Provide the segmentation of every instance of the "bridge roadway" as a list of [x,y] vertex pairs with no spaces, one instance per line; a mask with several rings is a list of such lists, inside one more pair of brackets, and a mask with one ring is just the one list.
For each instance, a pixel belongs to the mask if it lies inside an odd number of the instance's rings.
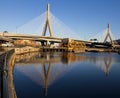
[[2,43],[8,41],[6,42],[10,41],[8,42],[13,41],[11,38],[7,38],[7,37],[0,36],[0,43]]
[[51,42],[60,43],[61,42],[63,38],[51,37],[42,36],[34,35],[20,34],[6,33],[4,34],[4,38],[7,38],[15,40],[21,39],[25,40],[29,40],[40,41],[47,41]]
[[[14,40],[20,39],[27,40],[42,41],[40,42],[44,41],[48,41],[51,42],[60,43],[63,41],[61,40],[65,38],[54,37],[42,36],[34,35],[22,34],[8,33],[4,33],[4,37],[3,35],[1,32],[0,35],[7,39],[11,40],[9,39]],[[79,40],[73,39],[76,41],[80,42],[91,43],[90,41]]]
[[[46,36],[48,37],[44,36],[33,35],[21,34],[7,33],[2,34],[4,33],[0,33],[0,37],[4,39],[3,40],[7,41],[20,40],[18,39],[27,40],[32,40],[42,42],[58,43],[60,43],[63,41],[61,40],[65,38],[51,37]],[[75,41],[80,42],[84,42],[88,48],[89,46],[91,47],[89,48],[93,48],[91,49],[88,50],[93,50],[94,47],[94,50],[97,51],[99,50],[100,51],[104,51],[105,50],[106,52],[106,48],[111,48],[112,47],[111,44],[105,43],[101,43],[88,41],[80,40],[72,39]],[[118,46],[114,45],[116,46],[114,47],[120,49],[120,45],[116,45]],[[102,50],[99,48],[104,48]]]

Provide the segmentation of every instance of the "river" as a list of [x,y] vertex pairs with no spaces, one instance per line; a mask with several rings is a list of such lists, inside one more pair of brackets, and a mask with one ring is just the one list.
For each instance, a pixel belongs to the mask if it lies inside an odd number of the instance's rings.
[[69,53],[31,53],[20,55],[16,55],[16,59],[14,69],[14,84],[16,93],[18,98],[120,98],[120,56],[116,53],[92,53],[88,52],[88,53],[77,54]]

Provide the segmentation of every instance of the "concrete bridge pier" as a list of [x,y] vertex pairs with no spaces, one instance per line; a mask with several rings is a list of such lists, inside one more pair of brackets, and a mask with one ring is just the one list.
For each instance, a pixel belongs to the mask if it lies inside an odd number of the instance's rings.
[[43,41],[41,42],[42,48],[43,46],[50,47],[54,45],[54,42],[50,42],[48,39],[47,41]]
[[46,42],[46,46],[50,46],[50,42],[47,40]]
[[50,42],[50,45],[49,46],[53,48],[52,46],[54,45],[54,42]]
[[41,44],[43,46],[49,46],[50,44],[51,43],[47,40],[48,41],[42,41]]
[[44,41],[42,41],[41,44],[41,46],[46,46],[46,42]]

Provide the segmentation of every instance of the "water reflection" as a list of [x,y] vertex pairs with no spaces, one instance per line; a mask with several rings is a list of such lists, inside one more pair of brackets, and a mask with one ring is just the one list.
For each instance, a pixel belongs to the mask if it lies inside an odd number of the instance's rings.
[[32,63],[39,63],[45,66],[46,63],[50,63],[51,65],[55,63],[61,63],[69,65],[72,63],[79,62],[88,62],[94,64],[104,71],[106,74],[107,77],[109,74],[109,72],[113,62],[114,62],[114,59],[111,54],[103,55],[98,55],[98,54],[93,56],[89,55],[91,56],[84,54],[80,55],[71,53],[63,53],[65,54],[57,53],[58,54],[54,53],[56,54],[52,53],[28,53],[29,54],[17,55],[16,56],[16,63],[22,64],[25,63],[23,64]]
[[88,55],[86,58],[86,62],[87,61],[90,63],[94,64],[98,67],[105,72],[106,76],[108,76],[111,68],[112,67],[112,63],[116,62],[113,60],[115,59],[112,54],[107,53],[105,54],[101,54],[103,53],[99,54],[95,54],[97,55],[94,54],[93,56],[89,55],[91,56]]
[[[86,64],[84,63],[92,64],[96,66],[104,71],[107,77],[109,76],[109,73],[113,63],[115,62],[113,54],[94,54],[94,55],[89,53],[83,54],[64,53],[39,53],[35,52],[37,53],[31,53],[19,55],[16,55],[14,61],[12,61],[13,64],[13,62],[15,63],[14,75],[15,73],[16,75],[17,71],[18,71],[25,75],[27,77],[38,85],[43,87],[45,92],[44,95],[47,96],[49,91],[49,87],[55,83],[56,83],[56,81],[62,78],[66,74],[70,72],[70,70],[74,69],[76,66],[76,64],[80,64],[78,65],[81,66],[81,64]],[[16,80],[12,78],[17,77],[17,74],[15,77],[15,74],[14,77],[11,77],[11,81],[12,80]],[[11,68],[12,66],[11,70],[13,71],[13,67],[14,68],[12,65]],[[17,86],[16,88],[18,89]],[[11,73],[12,76],[12,72]]]

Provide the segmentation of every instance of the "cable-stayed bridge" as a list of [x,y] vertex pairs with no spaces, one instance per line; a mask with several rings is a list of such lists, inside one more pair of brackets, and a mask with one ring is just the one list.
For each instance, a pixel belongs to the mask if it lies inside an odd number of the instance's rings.
[[[9,33],[11,32],[5,33],[7,32],[0,33],[1,36],[0,37],[3,37],[8,38],[14,40],[30,40],[37,41],[41,42],[41,45],[43,46],[46,45],[47,47],[50,42],[50,45],[56,43],[62,43],[62,41],[65,37],[66,38],[74,39],[75,43],[73,44],[77,44],[71,47],[75,47],[76,47],[76,45],[79,47],[84,47],[85,50],[85,48],[83,44],[84,43],[89,46],[91,47],[95,47],[95,46],[99,47],[103,46],[112,47],[119,47],[115,41],[114,40],[112,34],[110,30],[110,26],[108,23],[108,26],[106,30],[103,31],[105,32],[100,33],[95,36],[94,36],[86,41],[82,38],[79,37],[81,36],[77,33],[73,32],[70,28],[57,18],[50,12],[50,6],[48,3],[47,9],[48,10],[41,15],[27,23],[21,26],[16,28],[17,29],[13,31],[17,33]],[[69,44],[62,45],[68,48],[70,48],[71,46],[71,43],[67,43]]]
[[[65,38],[80,39],[79,35],[71,30],[71,29],[60,20],[56,17],[50,12],[50,6],[48,3],[47,11],[45,12],[41,15],[32,20],[27,23],[23,24],[23,25],[16,28],[17,29],[12,31],[15,33],[10,32],[10,34],[3,33],[5,34],[2,34],[6,37],[13,37],[11,36],[15,37],[13,36],[17,37],[18,35],[18,37],[22,36],[20,37],[26,37],[24,36],[29,37],[36,37],[36,36],[40,38],[40,37],[44,36],[56,38]],[[51,33],[52,31],[52,35]]]

